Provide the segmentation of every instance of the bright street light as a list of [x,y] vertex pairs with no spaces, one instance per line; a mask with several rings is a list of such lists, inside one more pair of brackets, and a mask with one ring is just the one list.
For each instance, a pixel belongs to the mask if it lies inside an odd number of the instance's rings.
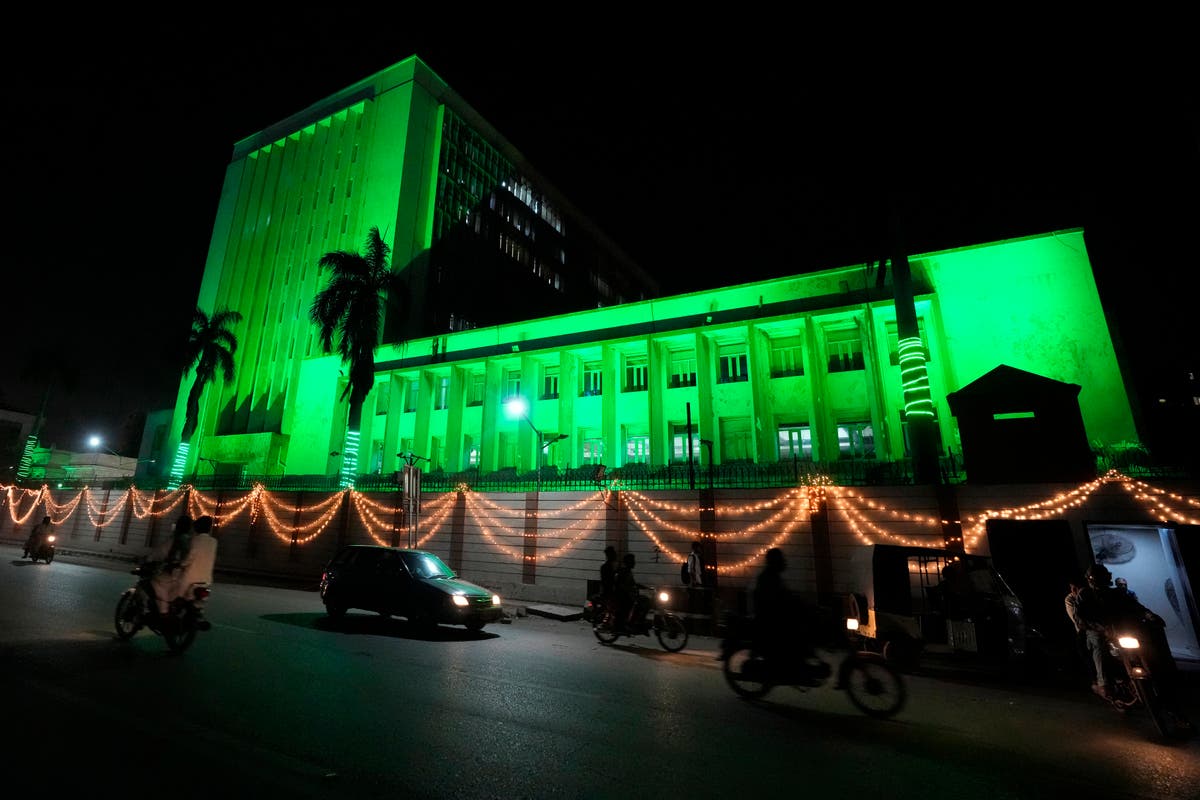
[[557,441],[567,438],[567,434],[559,434],[549,439],[534,425],[528,414],[528,404],[523,396],[517,395],[505,400],[505,410],[510,418],[523,418],[537,437],[538,449],[535,467],[535,490],[540,496],[542,458],[549,445]]

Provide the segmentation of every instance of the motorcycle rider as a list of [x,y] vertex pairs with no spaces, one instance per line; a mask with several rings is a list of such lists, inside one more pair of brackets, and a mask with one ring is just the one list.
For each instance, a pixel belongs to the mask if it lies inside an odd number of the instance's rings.
[[779,659],[781,664],[797,664],[812,668],[817,665],[809,663],[815,659],[809,627],[808,612],[785,584],[782,575],[786,568],[786,560],[781,549],[776,547],[767,550],[764,567],[757,577],[753,593],[755,645],[767,660]]
[[1088,650],[1092,657],[1097,680],[1092,690],[1105,699],[1110,699],[1113,675],[1109,672],[1114,666],[1108,659],[1105,648],[1108,629],[1113,626],[1128,628],[1136,633],[1160,696],[1181,730],[1191,730],[1192,724],[1179,713],[1178,699],[1180,676],[1165,635],[1165,621],[1122,589],[1112,586],[1112,573],[1102,564],[1092,564],[1085,573],[1088,585],[1081,593],[1076,616],[1085,626]]
[[616,581],[616,577],[620,563],[614,546],[608,545],[604,550],[606,559],[600,568],[600,589],[601,601],[606,609],[615,612],[614,604]]
[[24,545],[24,557],[28,557],[32,553],[36,553],[40,548],[42,544],[52,531],[52,523],[50,515],[46,515],[31,531]]
[[626,553],[621,566],[617,570],[616,574],[614,599],[616,604],[618,629],[627,630],[636,621],[642,619],[638,609],[642,604],[642,597],[638,590],[643,586],[639,585],[634,576],[634,570],[636,559],[633,553]]
[[154,564],[154,574],[150,582],[154,591],[157,611],[161,615],[166,615],[170,602],[175,596],[178,573],[191,548],[193,519],[185,513],[176,520],[171,539],[161,544],[150,554],[149,559]]

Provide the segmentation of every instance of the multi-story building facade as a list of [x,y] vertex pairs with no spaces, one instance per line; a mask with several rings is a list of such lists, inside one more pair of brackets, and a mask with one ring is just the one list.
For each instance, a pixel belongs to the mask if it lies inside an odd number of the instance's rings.
[[[235,381],[214,384],[205,395],[199,444],[234,453],[223,469],[254,462],[274,473],[286,463],[288,428],[298,406],[295,388],[304,360],[321,354],[307,311],[325,279],[317,265],[324,253],[361,249],[370,228],[377,227],[391,250],[391,265],[407,282],[405,297],[393,297],[383,322],[383,341],[393,342],[557,313],[607,306],[658,295],[657,284],[529,165],[524,157],[415,56],[360,82],[235,145],[225,179],[197,303],[203,310],[229,309],[241,312]],[[174,440],[178,442],[189,381],[183,381],[175,410]],[[188,462],[210,457],[193,447]]]
[[[557,466],[705,463],[906,459],[910,450],[904,374],[915,363],[927,376],[938,452],[959,451],[958,430],[945,397],[1001,364],[1082,387],[1079,400],[1088,439],[1098,444],[1136,438],[1133,419],[1080,230],[910,257],[919,344],[899,339],[892,269],[860,265],[659,299],[657,286],[425,65],[414,56],[236,144],[221,198],[197,305],[240,312],[235,380],[209,384],[182,475],[218,471],[260,475],[393,473],[408,453],[422,456],[425,469],[532,470],[541,463]],[[360,249],[369,228],[378,226],[392,251],[392,268],[407,279],[406,306],[389,306],[376,359],[376,382],[365,403],[356,463],[342,465],[347,415],[344,364],[323,352],[308,312],[325,279],[317,265],[325,252]],[[191,376],[181,382],[166,448],[178,443]],[[522,398],[527,411],[508,415],[505,402]],[[1039,442],[1013,443],[1036,452]]]
[[[561,468],[683,462],[693,453],[699,463],[858,459],[899,460],[908,457],[909,445],[892,284],[871,265],[862,265],[447,334],[380,348],[376,356],[376,383],[364,406],[359,473],[391,473],[401,452],[428,458],[427,468],[532,471],[539,462]],[[1135,437],[1133,417],[1080,230],[1073,230],[911,257],[918,323],[940,451],[960,452],[957,424],[945,398],[1001,364],[1080,387],[1079,406],[1089,441],[1098,446]],[[289,419],[288,473],[333,475],[347,408],[339,399],[339,361],[334,355],[305,359],[296,386],[299,412]],[[1043,442],[1012,442],[1035,458]],[[512,398],[523,400],[524,415],[506,410]]]

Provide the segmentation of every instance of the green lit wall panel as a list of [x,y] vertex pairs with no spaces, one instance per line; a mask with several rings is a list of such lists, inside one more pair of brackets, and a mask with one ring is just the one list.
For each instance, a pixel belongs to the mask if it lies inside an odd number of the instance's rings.
[[1090,440],[1112,442],[1136,438],[1132,415],[1081,232],[1070,231],[948,252],[920,259],[936,288],[949,359],[947,379],[954,392],[1002,363],[1057,380],[1081,385],[1080,406]]

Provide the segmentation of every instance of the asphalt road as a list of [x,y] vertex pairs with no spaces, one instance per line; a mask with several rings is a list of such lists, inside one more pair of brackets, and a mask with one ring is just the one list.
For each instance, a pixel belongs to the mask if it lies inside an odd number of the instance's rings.
[[315,592],[222,582],[215,585],[208,614],[214,626],[183,656],[171,656],[160,638],[144,631],[127,643],[115,640],[111,620],[118,594],[133,582],[122,566],[57,561],[49,565],[21,561],[19,548],[0,546],[0,675],[8,695],[4,706],[11,780],[43,791],[162,792],[174,798],[240,796],[304,798],[791,797],[807,793],[836,798],[881,794],[891,798],[981,797],[994,798],[1139,798],[1194,800],[1200,781],[1200,740],[1161,744],[1144,713],[1116,714],[1085,691],[977,682],[957,676],[909,675],[909,704],[896,718],[880,722],[859,714],[840,691],[776,689],[761,702],[741,701],[724,685],[713,639],[697,638],[680,654],[667,654],[650,637],[609,647],[597,643],[586,623],[523,616],[476,634],[447,626],[425,635],[400,620],[353,612],[341,625],[327,620]]

